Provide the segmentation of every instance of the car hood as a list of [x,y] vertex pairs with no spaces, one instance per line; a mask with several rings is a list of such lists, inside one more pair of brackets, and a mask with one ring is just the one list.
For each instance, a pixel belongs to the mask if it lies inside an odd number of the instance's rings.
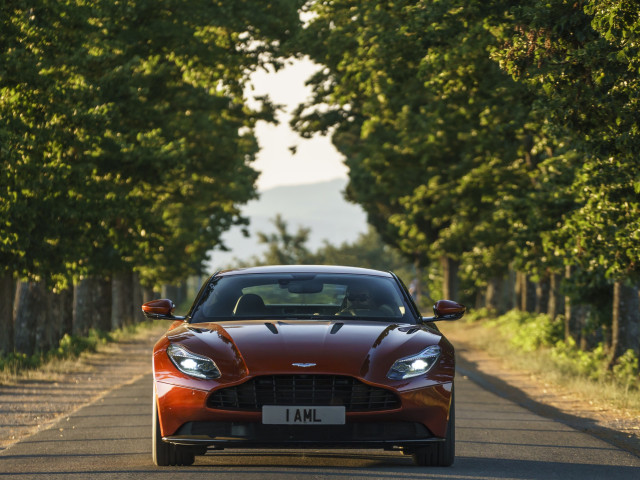
[[289,320],[285,321],[244,321],[213,323],[184,324],[166,334],[169,342],[182,344],[192,352],[208,356],[215,361],[222,373],[221,381],[234,382],[249,376],[269,374],[334,374],[356,376],[376,383],[383,382],[387,372],[397,359],[420,352],[428,346],[442,343],[443,337],[437,330],[424,326],[368,321],[330,321]]

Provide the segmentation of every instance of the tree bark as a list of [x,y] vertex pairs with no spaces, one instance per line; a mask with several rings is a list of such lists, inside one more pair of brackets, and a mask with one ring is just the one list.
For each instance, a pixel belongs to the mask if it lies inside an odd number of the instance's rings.
[[536,285],[534,282],[530,281],[528,277],[526,277],[526,284],[525,282],[526,290],[525,309],[527,312],[534,313],[536,306]]
[[564,297],[560,294],[561,279],[560,275],[556,273],[551,273],[549,280],[549,295],[547,313],[553,320],[559,315],[564,314]]
[[446,256],[441,256],[441,263],[443,274],[443,299],[457,300],[459,295],[459,290],[458,271],[459,263],[458,261]]
[[484,291],[480,289],[479,288],[476,292],[475,306],[474,308],[478,310],[485,307],[486,291]]
[[112,305],[112,283],[110,279],[101,278],[97,278],[94,284],[93,302],[94,308],[94,317],[92,325],[93,328],[100,331],[107,332],[111,329]]
[[133,322],[132,310],[133,311],[132,283],[131,272],[118,272],[113,274],[112,279],[112,299],[111,322],[111,326],[114,330],[126,325],[131,325]]
[[144,287],[143,290],[143,303],[149,302],[149,301],[160,298],[160,296],[150,287]]
[[[584,326],[590,309],[587,305],[579,304],[577,300],[572,301],[568,295],[564,300],[565,306],[564,331],[565,342],[571,338],[579,345],[583,347],[586,341],[582,332]],[[570,279],[573,272],[572,266],[566,266],[565,271],[565,278]]]
[[505,302],[504,306],[500,311],[500,313],[505,313],[516,308],[518,304],[516,291],[517,283],[517,273],[511,268],[509,268],[508,276],[504,283],[505,287],[505,291],[503,297]]
[[15,293],[15,281],[11,273],[6,272],[0,276],[0,354],[6,354],[14,351],[14,331],[13,308]]
[[180,297],[181,295],[179,286],[170,285],[166,284],[162,286],[161,294],[161,298],[171,299],[176,305],[180,305]]
[[57,330],[56,334],[59,341],[65,334],[72,334],[73,322],[73,306],[74,296],[72,288],[68,288],[56,294],[51,310],[51,311],[59,320],[57,323]]
[[487,309],[491,311],[498,312],[500,303],[502,279],[498,277],[492,277],[488,282],[486,290],[485,301],[485,305]]
[[82,278],[74,284],[72,319],[72,331],[73,335],[82,336],[86,335],[91,327],[93,320],[92,315],[95,314],[92,303],[92,284],[93,278]]
[[541,278],[539,282],[535,286],[535,312],[539,314],[544,314],[548,313],[548,307],[550,292],[550,280],[548,276]]
[[177,302],[177,306],[178,305],[182,304],[187,301],[187,294],[188,290],[186,281],[184,281],[179,284],[179,302]]
[[139,275],[136,273],[132,273],[132,298],[131,307],[132,309],[131,314],[132,320],[136,323],[142,322],[145,318],[141,310],[141,306],[144,302],[144,296],[143,289],[140,283]]
[[86,277],[77,282],[74,286],[73,297],[73,315],[72,330],[74,335],[86,335],[91,328],[105,332],[111,330],[111,298],[112,294],[111,289],[111,282],[98,277]]
[[31,355],[38,351],[42,350],[40,343],[41,339],[37,337],[42,335],[42,326],[47,322],[46,305],[47,303],[44,285],[40,282],[23,281],[17,283],[14,305],[14,321],[15,343],[15,350],[20,353]]
[[625,353],[629,349],[633,350],[636,354],[640,353],[639,337],[640,331],[640,306],[637,286],[633,285],[629,285],[617,280],[614,284],[611,341],[610,358],[609,367],[612,367],[616,360]]
[[411,295],[416,305],[420,306],[422,298],[423,292],[423,272],[419,260],[416,259],[414,262],[415,275],[414,277],[408,286],[410,295]]
[[536,287],[534,283],[530,281],[525,272],[518,272],[517,288],[517,292],[519,296],[519,310],[532,313],[535,312],[536,302]]
[[43,308],[45,313],[45,317],[44,321],[38,324],[36,329],[37,345],[37,350],[42,351],[47,351],[58,347],[61,339],[70,329],[72,321],[72,307],[73,297],[70,289],[58,292],[43,289],[44,301]]

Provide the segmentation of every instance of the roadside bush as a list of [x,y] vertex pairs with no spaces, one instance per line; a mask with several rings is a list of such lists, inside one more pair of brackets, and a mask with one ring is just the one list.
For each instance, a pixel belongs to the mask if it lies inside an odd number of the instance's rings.
[[[581,377],[593,382],[615,383],[627,392],[640,389],[640,362],[636,354],[631,349],[618,359],[612,369],[608,371],[609,358],[605,346],[601,343],[591,350],[581,350],[572,338],[564,340],[563,318],[560,316],[554,321],[548,315],[534,314],[513,310],[495,319],[485,321],[485,325],[496,330],[508,343],[512,349],[525,353],[537,352],[544,358],[548,369],[553,369],[565,377]],[[479,320],[484,312],[470,317],[469,321],[474,322]]]
[[563,338],[563,326],[561,320],[553,320],[548,315],[540,314],[535,314],[513,310],[493,320],[491,320],[487,323],[495,325],[501,333],[507,337],[512,347],[525,352],[532,352],[542,347],[551,347]]
[[491,319],[495,317],[495,312],[494,312],[484,307],[478,309],[474,309],[465,313],[464,319],[466,323],[472,323],[483,320]]
[[14,374],[24,370],[33,370],[54,359],[65,359],[76,358],[84,352],[95,352],[99,344],[105,344],[113,339],[109,333],[99,331],[91,329],[86,337],[82,337],[65,334],[59,343],[58,347],[46,352],[37,352],[30,356],[20,353],[13,352],[0,357],[0,372],[6,372]]
[[607,358],[605,350],[602,344],[589,351],[580,350],[573,339],[570,338],[566,341],[557,341],[550,353],[550,358],[559,370],[564,374],[574,376],[578,375],[595,381],[603,379],[605,375],[607,362]]
[[109,333],[103,332],[97,330],[91,329],[87,337],[81,337],[65,334],[61,340],[58,348],[48,352],[45,356],[47,360],[54,358],[75,358],[84,352],[95,352],[99,344],[105,344],[110,341],[113,341]]
[[638,357],[633,350],[629,349],[618,359],[612,370],[612,373],[617,383],[624,387],[626,391],[640,389],[640,363]]
[[56,360],[73,359],[78,357],[85,352],[95,352],[99,346],[129,338],[142,331],[146,331],[155,325],[153,321],[144,321],[124,326],[111,332],[107,332],[91,329],[86,337],[75,336],[66,334],[60,341],[58,347],[46,352],[38,352],[30,356],[14,352],[0,356],[0,374],[4,374],[0,379],[13,377],[24,371],[42,368],[45,364]]

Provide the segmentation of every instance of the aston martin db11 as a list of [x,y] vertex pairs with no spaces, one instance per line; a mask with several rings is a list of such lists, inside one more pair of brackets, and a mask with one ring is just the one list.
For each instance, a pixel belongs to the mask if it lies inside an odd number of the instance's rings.
[[153,408],[153,458],[156,465],[191,465],[197,455],[229,448],[374,448],[399,451],[412,456],[418,465],[449,466],[455,457],[454,349],[434,323],[439,320],[453,320],[463,316],[466,307],[449,300],[439,300],[434,307],[434,317],[422,317],[403,283],[393,273],[350,267],[324,266],[272,266],[223,271],[212,275],[204,284],[186,316],[173,316],[174,303],[166,298],[145,303],[141,308],[147,317],[173,321],[153,350],[154,395]]

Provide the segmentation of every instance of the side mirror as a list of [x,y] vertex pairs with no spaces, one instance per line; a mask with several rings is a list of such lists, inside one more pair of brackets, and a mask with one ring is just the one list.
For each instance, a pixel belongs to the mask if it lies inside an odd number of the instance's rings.
[[174,316],[173,311],[175,308],[175,304],[170,299],[156,299],[158,300],[153,300],[142,305],[142,311],[146,318],[153,319],[171,320],[174,321],[187,319],[183,316]]
[[438,300],[433,307],[435,316],[431,317],[422,317],[422,322],[431,322],[443,320],[456,320],[462,318],[462,317],[466,311],[466,307],[454,301],[448,300]]

